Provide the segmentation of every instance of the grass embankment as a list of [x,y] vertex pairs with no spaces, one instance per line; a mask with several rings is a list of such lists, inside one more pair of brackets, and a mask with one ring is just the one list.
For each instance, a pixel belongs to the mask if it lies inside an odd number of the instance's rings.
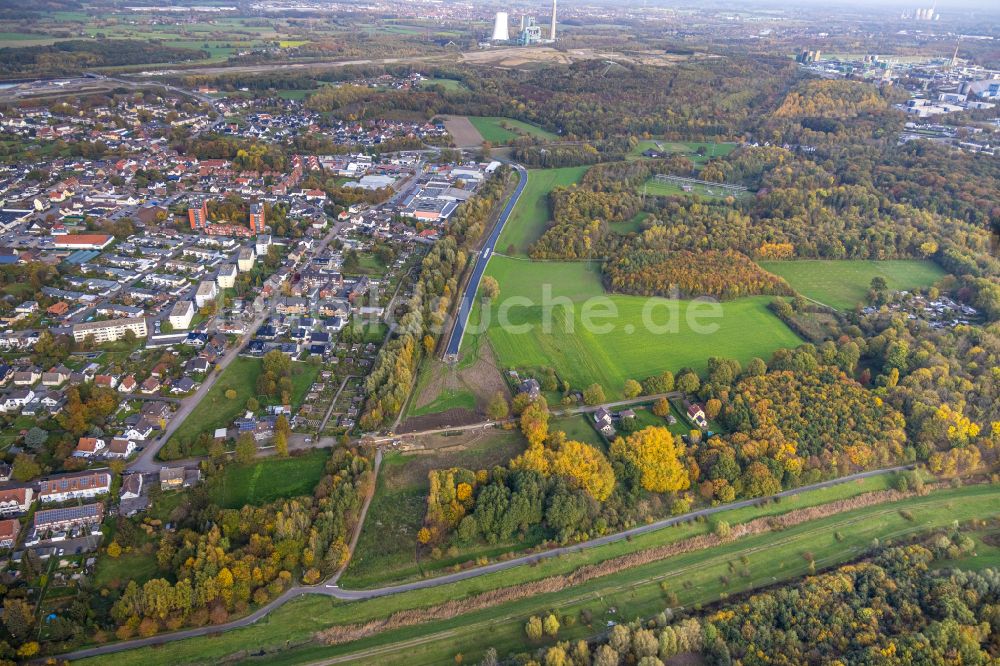
[[554,141],[558,136],[536,125],[514,119],[502,117],[484,117],[468,116],[469,120],[482,136],[484,140],[496,145],[506,144],[521,136],[531,136]]
[[765,270],[785,278],[794,289],[806,297],[840,310],[849,310],[866,300],[872,279],[879,276],[884,277],[890,290],[910,290],[932,286],[947,273],[931,261],[913,260],[794,260],[758,262]]
[[533,169],[528,171],[528,182],[500,236],[496,245],[496,252],[511,254],[511,245],[516,255],[526,256],[529,247],[541,237],[551,218],[548,200],[548,193],[558,187],[566,187],[579,182],[589,167],[584,166],[552,169]]
[[[971,486],[941,491],[888,504],[872,506],[797,525],[777,533],[767,533],[727,543],[705,551],[691,552],[589,581],[572,588],[462,615],[457,618],[391,631],[346,645],[328,647],[311,644],[285,650],[285,646],[305,643],[316,630],[335,624],[354,623],[387,616],[399,609],[424,607],[492,589],[576,571],[580,566],[709,532],[708,523],[694,523],[642,535],[634,539],[451,585],[355,603],[310,596],[287,604],[258,625],[209,638],[190,639],[161,648],[134,650],[115,657],[123,665],[203,663],[242,651],[269,650],[268,663],[289,664],[353,653],[356,662],[405,663],[410,666],[448,662],[460,651],[469,662],[479,658],[486,647],[495,646],[501,655],[525,648],[523,626],[527,616],[553,610],[565,617],[576,617],[585,608],[593,614],[592,626],[564,622],[558,639],[572,639],[600,633],[606,622],[653,614],[665,607],[662,584],[678,595],[677,603],[686,606],[717,601],[722,593],[732,594],[803,575],[809,569],[806,554],[812,555],[818,568],[830,567],[857,558],[878,538],[882,543],[958,521],[995,516],[1000,510],[1000,489],[990,486]],[[887,479],[877,478],[807,493],[775,504],[726,512],[716,517],[735,525],[755,518],[821,504],[883,487]]]
[[[733,358],[745,363],[757,355],[766,359],[777,348],[797,346],[801,340],[766,308],[772,297],[754,297],[725,302],[714,306],[691,301],[610,294],[603,292],[598,264],[581,262],[531,262],[494,255],[486,271],[500,283],[500,296],[486,312],[477,302],[463,345],[480,334],[484,314],[489,316],[486,334],[501,368],[531,368],[550,366],[574,388],[582,389],[594,382],[602,385],[609,400],[620,397],[624,382],[687,366],[703,372],[709,355]],[[504,302],[515,296],[528,299],[533,305],[508,307]],[[542,305],[544,293],[549,293],[549,317]],[[651,330],[644,322],[644,313],[659,328]],[[714,307],[721,316],[701,318]],[[506,307],[506,325],[500,317]],[[600,303],[586,301],[600,296]]]

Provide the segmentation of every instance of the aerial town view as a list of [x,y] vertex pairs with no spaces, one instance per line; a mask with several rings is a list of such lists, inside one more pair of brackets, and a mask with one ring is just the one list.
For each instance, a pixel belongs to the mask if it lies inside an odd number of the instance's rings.
[[794,0],[165,0],[0,0],[0,664],[152,666],[333,664],[515,666],[983,666],[1000,664],[1000,4],[989,0],[798,1]]

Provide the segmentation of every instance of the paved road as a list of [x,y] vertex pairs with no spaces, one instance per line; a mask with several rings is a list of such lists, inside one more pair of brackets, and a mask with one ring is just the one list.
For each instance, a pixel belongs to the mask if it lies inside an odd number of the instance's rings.
[[513,165],[520,178],[519,182],[514,192],[500,216],[491,234],[485,243],[477,258],[477,262],[469,281],[461,301],[456,322],[445,350],[446,356],[457,356],[471,311],[474,304],[480,282],[499,237],[512,211],[528,182],[528,174],[526,169],[519,165]]
[[246,617],[216,626],[202,627],[94,647],[60,655],[59,659],[80,659],[105,655],[136,648],[163,644],[183,639],[220,633],[253,624],[278,607],[292,599],[305,594],[321,594],[344,600],[361,600],[387,596],[409,591],[431,588],[481,576],[571,553],[575,553],[612,543],[681,523],[731,510],[749,507],[775,498],[786,497],[862,479],[911,469],[912,465],[887,468],[858,473],[781,492],[765,498],[756,498],[698,510],[581,543],[545,551],[442,576],[387,587],[365,590],[345,590],[336,585],[337,574],[319,587],[298,586],[290,588],[277,598]]

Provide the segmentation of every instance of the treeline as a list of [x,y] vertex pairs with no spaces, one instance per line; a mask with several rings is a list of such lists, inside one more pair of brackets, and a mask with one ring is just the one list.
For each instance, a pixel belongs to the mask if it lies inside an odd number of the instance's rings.
[[536,652],[541,663],[616,665],[629,662],[652,666],[679,657],[696,657],[708,665],[776,663],[783,664],[923,664],[929,666],[992,663],[996,649],[996,603],[1000,594],[1000,575],[995,570],[971,571],[938,568],[942,561],[972,553],[976,543],[959,532],[940,535],[928,544],[885,549],[870,560],[849,565],[778,588],[754,594],[737,603],[723,605],[717,610],[678,621],[669,607],[649,621],[617,624],[595,644],[560,643]]
[[506,167],[499,170],[495,176],[482,185],[476,195],[462,204],[453,215],[443,238],[436,243],[422,262],[420,274],[412,296],[406,303],[406,312],[399,318],[398,333],[382,350],[365,382],[367,401],[358,425],[363,429],[371,430],[390,422],[399,412],[409,391],[418,364],[423,355],[433,353],[445,328],[450,309],[458,293],[458,282],[467,262],[466,249],[482,236],[491,212],[501,199],[510,173]]
[[78,73],[86,68],[199,60],[208,58],[209,54],[202,50],[172,47],[157,42],[133,40],[67,40],[48,45],[0,48],[0,75],[58,75]]
[[710,296],[723,299],[737,298],[750,295],[769,294],[793,295],[793,291],[785,280],[764,270],[742,253],[729,250],[694,253],[689,251],[671,252],[643,247],[641,243],[626,244],[613,258],[605,262],[602,268],[606,287],[613,292],[651,296],[678,297]]

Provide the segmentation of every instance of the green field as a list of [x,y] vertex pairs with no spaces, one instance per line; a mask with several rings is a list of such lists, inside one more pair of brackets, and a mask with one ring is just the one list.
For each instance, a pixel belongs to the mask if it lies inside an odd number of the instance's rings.
[[929,261],[913,260],[794,260],[759,262],[763,268],[786,279],[793,288],[806,297],[835,308],[843,310],[851,309],[866,300],[871,281],[876,276],[883,276],[891,290],[910,290],[929,287],[946,274],[944,270]]
[[329,454],[327,450],[312,450],[302,455],[286,458],[266,458],[249,465],[228,464],[218,480],[213,483],[210,493],[214,502],[224,508],[239,508],[245,505],[261,505],[278,499],[310,495],[322,477]]
[[528,135],[550,140],[557,139],[556,135],[538,126],[515,119],[499,117],[483,117],[469,116],[469,120],[479,132],[485,141],[488,141],[495,145],[500,145],[509,143],[520,136]]
[[528,182],[498,240],[496,247],[498,252],[510,254],[512,245],[515,255],[527,255],[528,249],[543,233],[550,220],[548,193],[558,187],[565,187],[579,182],[588,168],[584,166],[553,169],[533,169],[528,171]]
[[569,416],[559,417],[550,419],[549,426],[550,431],[561,431],[565,433],[567,440],[577,441],[593,445],[603,450],[607,448],[603,438],[593,427],[591,417],[585,414],[577,414]]
[[[474,308],[463,344],[468,344],[484,327],[501,369],[551,367],[576,390],[595,382],[602,384],[609,399],[619,397],[626,379],[642,379],[665,370],[676,371],[687,366],[703,372],[710,356],[732,357],[744,363],[757,356],[767,359],[775,349],[795,347],[801,340],[766,308],[772,297],[756,297],[712,304],[603,293],[598,264],[582,262],[535,262],[494,255],[485,273],[494,276],[500,284],[500,298],[490,306],[488,326],[484,326],[482,304]],[[651,322],[666,329],[669,322],[676,324],[672,330],[656,331],[644,326],[644,310],[651,313]],[[547,327],[542,304],[547,289],[551,306]],[[519,297],[533,304],[509,307],[511,297]],[[721,317],[699,318],[701,314],[714,309]],[[711,332],[697,332],[701,326],[711,327]],[[506,307],[507,326],[500,320]]]
[[[734,143],[688,142],[675,142],[652,139],[639,141],[635,148],[630,151],[630,157],[634,158],[641,157],[642,153],[651,149],[659,151],[685,155],[698,167],[715,157],[723,157],[729,154],[738,146]],[[700,155],[696,152],[702,147],[706,149],[704,155]]]
[[675,196],[696,195],[706,199],[723,200],[729,197],[737,198],[749,196],[751,192],[727,192],[718,187],[707,186],[700,184],[692,184],[689,191],[684,190],[682,186],[671,182],[660,182],[651,177],[641,187],[637,188],[638,192],[653,196]]
[[[379,663],[413,665],[450,663],[457,652],[473,663],[491,645],[502,655],[525,649],[523,624],[529,615],[553,610],[565,618],[577,618],[584,608],[593,614],[593,625],[564,622],[558,640],[571,640],[601,633],[608,620],[649,616],[664,608],[663,586],[677,594],[679,603],[687,607],[717,601],[721,593],[732,594],[804,575],[808,566],[804,553],[811,553],[819,570],[861,557],[876,539],[884,544],[959,521],[1000,513],[1000,490],[992,486],[970,486],[838,514],[771,533],[741,539],[707,550],[691,552],[598,578],[559,592],[534,596],[491,608],[465,613],[456,618],[390,631],[342,646],[324,647],[307,641],[314,632],[332,624],[364,621],[385,616],[398,609],[430,605],[491,589],[572,571],[592,562],[709,532],[712,524],[695,522],[540,563],[435,588],[352,603],[313,596],[293,601],[253,626],[210,637],[187,640],[164,647],[139,649],[115,656],[121,666],[198,663],[217,660],[239,651],[267,649],[270,664],[296,664],[382,646],[377,658]],[[885,487],[886,479],[871,479],[784,499],[780,504],[730,511],[719,517],[734,525],[764,515],[774,515]],[[375,654],[358,655],[351,663],[370,663]]]
[[434,86],[441,86],[446,92],[466,92],[470,89],[462,82],[454,79],[440,78],[431,78],[420,81],[419,86],[421,88],[428,88]]

